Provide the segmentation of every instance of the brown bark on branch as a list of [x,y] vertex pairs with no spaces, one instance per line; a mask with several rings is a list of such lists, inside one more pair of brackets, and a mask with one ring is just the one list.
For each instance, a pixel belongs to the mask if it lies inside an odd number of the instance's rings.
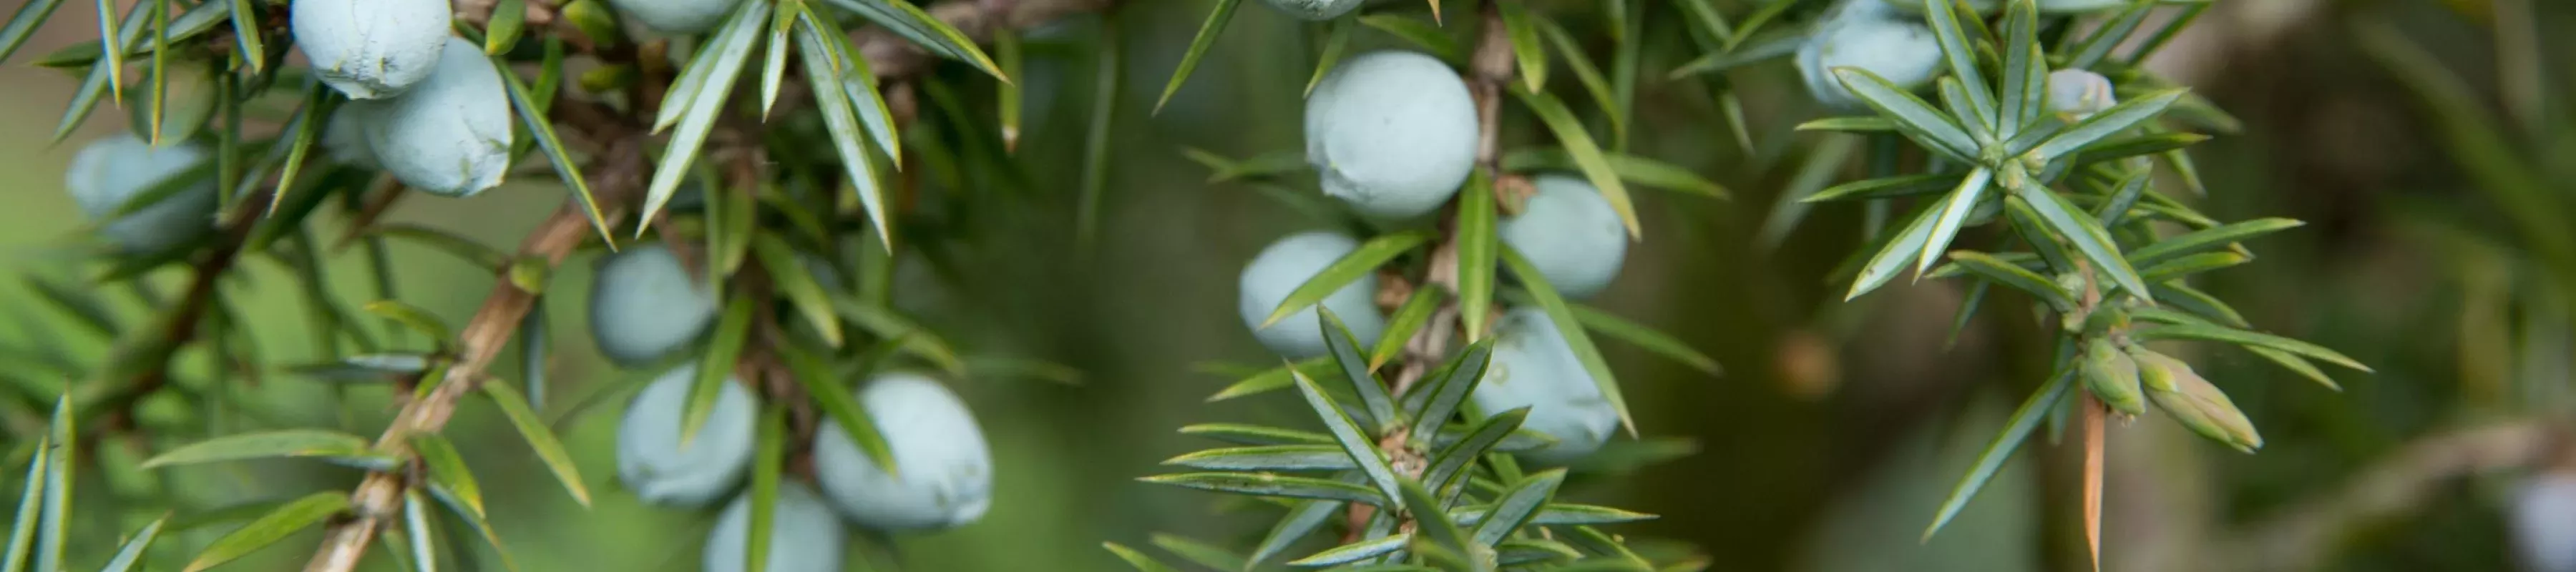
[[[523,289],[509,278],[507,268],[497,272],[492,292],[456,339],[458,355],[426,397],[408,402],[377,441],[377,450],[407,458],[411,455],[410,440],[415,434],[439,432],[453,415],[457,402],[478,385],[537,301],[538,293]],[[351,517],[332,524],[320,549],[305,569],[309,572],[346,572],[354,569],[380,526],[397,516],[406,484],[402,472],[371,472],[350,496]],[[619,139],[600,154],[600,162],[592,167],[590,184],[601,199],[603,215],[612,220],[623,218],[625,199],[643,186],[645,167],[641,133]],[[556,266],[593,233],[582,207],[568,203],[545,221],[523,242],[518,255],[543,259],[549,268]]]

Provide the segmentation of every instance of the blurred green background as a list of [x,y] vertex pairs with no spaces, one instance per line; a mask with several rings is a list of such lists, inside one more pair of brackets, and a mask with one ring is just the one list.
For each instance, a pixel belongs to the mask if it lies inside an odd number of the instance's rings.
[[[2243,406],[2269,441],[2258,456],[2212,446],[2156,415],[2112,430],[2104,569],[2497,570],[2516,566],[2500,510],[2529,462],[2446,472],[2385,508],[2351,492],[2395,472],[2449,467],[2407,448],[2467,428],[2568,417],[2567,400],[2537,400],[2528,387],[2568,387],[2567,298],[2514,233],[2417,98],[2361,50],[2354,22],[2391,22],[2463,79],[2486,115],[2512,131],[2517,159],[2558,174],[2576,162],[2566,127],[2576,96],[2576,4],[2555,0],[2431,1],[2225,0],[2157,64],[2244,120],[2245,129],[2193,148],[2211,193],[2198,204],[2219,219],[2289,216],[2312,224],[2255,243],[2261,262],[2211,276],[2204,287],[2240,307],[2257,327],[2334,347],[2378,368],[2332,392],[2234,351],[2195,351],[2200,368]],[[1572,495],[1665,516],[1621,531],[1694,543],[1722,570],[2081,570],[2072,447],[2029,447],[1943,534],[1918,543],[1921,527],[2001,419],[2042,376],[2045,359],[2027,311],[1995,304],[1951,350],[1943,338],[1960,289],[1939,281],[1896,287],[1846,305],[1824,275],[1860,245],[1858,207],[1820,206],[1772,252],[1756,238],[1777,197],[1824,136],[1789,129],[1818,114],[1781,60],[1733,72],[1757,148],[1737,148],[1704,82],[1661,78],[1688,55],[1670,6],[1647,1],[1649,54],[1641,65],[1634,152],[1686,166],[1735,190],[1732,202],[1645,193],[1645,238],[1598,306],[1676,334],[1726,364],[1715,379],[1614,343],[1605,346],[1647,436],[1692,440],[1697,454],[1623,475],[1583,479]],[[1030,194],[990,203],[982,233],[956,251],[958,287],[921,273],[902,279],[896,297],[975,351],[1053,360],[1083,371],[1081,385],[983,378],[959,386],[993,442],[999,470],[993,512],[972,527],[894,540],[905,570],[1121,570],[1100,542],[1142,545],[1155,530],[1238,546],[1268,523],[1223,511],[1215,496],[1136,483],[1163,459],[1201,446],[1171,431],[1187,422],[1298,422],[1298,407],[1276,395],[1203,405],[1227,379],[1192,371],[1203,360],[1267,360],[1234,314],[1236,271],[1270,239],[1321,224],[1241,186],[1204,184],[1205,170],[1180,158],[1185,145],[1238,157],[1299,146],[1299,91],[1310,68],[1311,31],[1265,8],[1246,8],[1170,107],[1147,114],[1208,4],[1152,0],[1125,3],[1116,17],[1124,42],[1112,171],[1096,254],[1073,250],[1071,207],[1092,83],[1088,53],[1045,41],[1087,41],[1099,22],[1085,15],[1032,34],[1029,118],[1019,150]],[[450,432],[486,486],[493,519],[524,570],[691,570],[714,513],[651,509],[615,491],[612,401],[562,428],[597,502],[586,511],[569,500],[491,409],[467,406]],[[111,111],[59,146],[45,140],[75,82],[63,74],[14,62],[0,68],[0,226],[0,269],[71,280],[96,270],[62,250],[80,222],[59,175],[80,142],[123,127]],[[506,249],[565,198],[549,176],[526,176],[474,199],[406,198],[393,217],[453,230]],[[245,391],[277,422],[377,433],[392,410],[382,387],[331,388],[274,374]],[[279,461],[163,471],[207,506],[350,486],[357,472]],[[257,259],[227,289],[241,298],[270,364],[315,360],[295,279],[273,260]],[[397,242],[398,296],[460,324],[488,292],[490,275],[444,254]],[[622,378],[591,350],[578,297],[551,299],[557,404]],[[10,344],[58,343],[95,359],[105,344],[67,331],[40,303],[9,303]],[[135,521],[90,485],[81,519],[95,552]],[[26,53],[41,54],[96,33],[86,7],[66,7]],[[226,569],[283,571],[300,565],[314,543],[307,532]],[[333,287],[348,301],[374,297],[355,256],[333,258]],[[2530,36],[2536,76],[2500,62],[2499,24]],[[1598,29],[1591,2],[1538,2],[1572,29]],[[559,272],[556,292],[587,289],[589,253]],[[2576,205],[2576,178],[2550,177],[2546,190]],[[1535,122],[1507,122],[1509,140],[1532,140]],[[0,300],[33,300],[13,279],[0,284]],[[1353,47],[1393,45],[1387,36],[1362,31]],[[2515,111],[2524,92],[2541,94],[2533,115]],[[184,280],[175,269],[155,278],[165,290]]]

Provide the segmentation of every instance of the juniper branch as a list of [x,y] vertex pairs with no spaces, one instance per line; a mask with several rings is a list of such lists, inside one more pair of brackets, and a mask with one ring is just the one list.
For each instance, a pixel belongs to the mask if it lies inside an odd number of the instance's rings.
[[[535,302],[537,293],[524,290],[509,280],[504,268],[486,301],[459,335],[457,362],[449,366],[429,396],[407,403],[377,441],[380,450],[408,460],[410,437],[442,430],[460,399],[482,380]],[[555,120],[572,125],[606,147],[589,171],[605,217],[623,219],[630,197],[641,190],[648,174],[642,146],[650,135],[609,108],[593,103],[568,101],[558,105]],[[354,569],[379,528],[398,515],[405,484],[402,472],[371,473],[351,494],[351,515],[332,525],[305,572],[348,572]],[[932,6],[931,13],[978,41],[987,41],[997,26],[1029,27],[1074,13],[1107,8],[1114,0],[1003,0],[959,1]],[[565,205],[525,239],[519,255],[544,260],[549,268],[557,265],[591,234],[588,222],[578,205]],[[872,27],[855,33],[856,46],[879,76],[900,78],[926,71],[931,55],[888,31]],[[460,12],[483,0],[457,0]],[[531,2],[532,12],[543,2]],[[480,10],[488,18],[488,5]]]
[[[263,210],[248,208],[233,209],[217,227],[218,243],[193,262],[191,283],[181,299],[166,316],[160,328],[143,331],[140,337],[123,341],[101,378],[82,387],[101,388],[108,392],[84,403],[76,419],[93,419],[104,413],[111,426],[129,426],[132,421],[130,409],[135,403],[166,386],[169,378],[169,362],[179,349],[195,340],[206,312],[210,310],[222,276],[233,267]],[[244,203],[264,203],[264,197],[254,197]],[[100,435],[104,433],[93,431],[83,434]]]
[[[406,458],[411,456],[410,442],[412,435],[440,432],[453,414],[458,401],[485,379],[484,371],[495,363],[522,321],[537,301],[538,293],[524,289],[509,278],[507,268],[498,271],[492,292],[459,335],[456,362],[448,367],[427,396],[407,403],[377,441],[378,451]],[[402,472],[369,473],[351,496],[351,516],[332,525],[318,551],[305,569],[309,572],[347,572],[354,569],[379,527],[397,516],[406,484]],[[603,215],[613,220],[623,217],[626,198],[643,188],[645,162],[641,132],[615,139],[599,156],[599,164],[592,169],[591,187],[600,191]],[[560,208],[525,239],[519,251],[521,257],[541,259],[550,268],[558,265],[593,233],[581,205],[568,204]]]
[[[1480,4],[1480,31],[1465,79],[1476,108],[1479,130],[1475,159],[1477,168],[1489,173],[1500,173],[1499,117],[1503,90],[1514,74],[1511,45],[1497,6],[1493,0]],[[1391,394],[1401,397],[1449,353],[1455,330],[1461,323],[1461,307],[1454,299],[1442,303],[1429,320],[1405,345],[1389,385]],[[1456,219],[1458,198],[1453,197],[1444,208],[1440,224],[1441,238],[1433,248],[1431,266],[1421,286],[1457,291],[1459,278]],[[1426,463],[1410,454],[1410,436],[1400,431],[1384,436],[1378,446],[1408,478],[1418,478]],[[1356,541],[1373,515],[1374,507],[1355,503],[1348,508],[1346,543]],[[1462,189],[1466,192],[1495,192],[1500,187]],[[1400,304],[1404,297],[1383,295],[1379,298]],[[1402,281],[1389,281],[1389,288],[1404,288]]]

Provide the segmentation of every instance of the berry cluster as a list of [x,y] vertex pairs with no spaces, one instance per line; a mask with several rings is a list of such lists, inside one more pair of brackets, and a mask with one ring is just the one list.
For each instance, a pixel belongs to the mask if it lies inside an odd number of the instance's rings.
[[[774,512],[767,569],[775,572],[837,570],[844,537],[837,514],[859,525],[886,531],[940,530],[973,522],[986,512],[992,489],[992,461],[985,441],[968,408],[941,383],[918,373],[881,373],[850,389],[890,451],[893,467],[879,465],[837,421],[825,420],[810,442],[813,475],[820,497],[795,480],[782,481]],[[699,366],[694,360],[661,374],[632,399],[618,427],[619,479],[647,503],[677,508],[701,508],[735,493],[754,464],[762,398],[737,379],[725,379],[703,425],[694,435],[684,434],[684,416]],[[667,247],[641,244],[601,260],[589,310],[594,339],[603,354],[628,367],[643,367],[688,350],[716,320],[719,311],[713,295]],[[706,570],[739,570],[744,565],[751,493],[737,494],[710,534],[704,558]],[[807,264],[808,271],[821,274],[829,265]]]
[[[1368,219],[1398,223],[1427,215],[1453,199],[1474,169],[1478,130],[1475,105],[1461,76],[1438,59],[1416,52],[1382,51],[1359,55],[1331,70],[1308,97],[1304,119],[1307,161],[1318,171],[1322,190]],[[1547,314],[1536,308],[1516,308],[1496,323],[1494,363],[1471,398],[1486,412],[1532,407],[1527,427],[1557,440],[1553,446],[1528,454],[1535,459],[1562,463],[1591,452],[1607,441],[1619,418]],[[1495,228],[1502,242],[1519,252],[1566,297],[1584,297],[1599,292],[1615,278],[1624,259],[1628,237],[1619,217],[1596,189],[1581,177],[1550,173],[1531,178],[1534,192]],[[1247,265],[1240,278],[1239,311],[1258,340],[1284,358],[1303,359],[1324,355],[1327,349],[1312,306],[1275,321],[1267,318],[1299,287],[1361,246],[1356,239],[1332,232],[1316,231],[1292,235],[1270,244]],[[1369,274],[1334,291],[1318,305],[1342,318],[1362,347],[1380,343],[1390,309],[1379,307],[1380,280]]]
[[352,99],[332,119],[335,136],[327,146],[335,158],[385,171],[412,188],[450,197],[471,196],[500,184],[507,169],[513,141],[511,107],[498,70],[475,43],[450,35],[451,11],[444,0],[312,0],[292,3],[294,39],[313,62],[314,73],[323,83]]

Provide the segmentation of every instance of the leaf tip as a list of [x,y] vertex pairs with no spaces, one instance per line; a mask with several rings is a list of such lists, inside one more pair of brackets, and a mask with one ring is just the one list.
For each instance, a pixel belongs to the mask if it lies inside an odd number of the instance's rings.
[[1926,527],[1920,535],[1918,539],[1918,544],[1928,544],[1929,540],[1946,524],[1947,520],[1946,514],[1942,518],[1938,518]]
[[1842,301],[1849,302],[1873,290],[1874,286],[1870,285],[1868,281],[1861,281],[1855,283],[1847,292]]

